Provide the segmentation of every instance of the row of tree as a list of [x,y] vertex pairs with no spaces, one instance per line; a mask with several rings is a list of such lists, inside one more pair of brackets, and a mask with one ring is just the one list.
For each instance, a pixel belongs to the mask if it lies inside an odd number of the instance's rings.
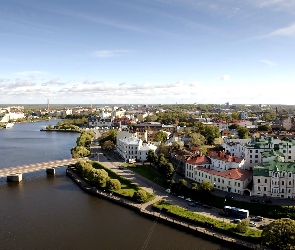
[[167,160],[162,152],[158,157],[158,155],[153,152],[155,151],[149,150],[148,152],[147,159],[150,163],[150,167],[152,164],[157,167],[158,170],[161,175],[167,179],[169,179],[172,175],[174,173],[174,169],[173,165],[169,162]]
[[105,188],[109,190],[114,191],[121,189],[121,184],[119,180],[117,179],[113,179],[109,178],[108,173],[103,169],[95,169],[90,162],[84,161],[78,161],[75,165],[78,174],[89,181],[93,186],[100,188]]
[[112,129],[103,133],[99,139],[99,144],[100,144],[102,149],[107,151],[111,150],[115,147],[116,143],[117,131],[118,130]]
[[83,131],[77,139],[76,142],[77,145],[71,149],[71,153],[73,158],[80,158],[88,156],[90,153],[90,147],[92,140],[94,136],[94,133],[92,132],[87,131]]

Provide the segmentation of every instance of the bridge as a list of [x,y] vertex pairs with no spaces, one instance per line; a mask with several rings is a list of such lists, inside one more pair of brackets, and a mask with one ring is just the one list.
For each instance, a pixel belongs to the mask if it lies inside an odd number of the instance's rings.
[[22,181],[22,174],[39,171],[42,170],[46,170],[46,173],[51,174],[55,174],[55,168],[66,166],[73,164],[75,164],[79,159],[70,158],[68,159],[58,160],[46,162],[37,163],[33,164],[19,166],[11,167],[0,169],[0,178],[3,177],[7,177],[7,181],[19,182]]

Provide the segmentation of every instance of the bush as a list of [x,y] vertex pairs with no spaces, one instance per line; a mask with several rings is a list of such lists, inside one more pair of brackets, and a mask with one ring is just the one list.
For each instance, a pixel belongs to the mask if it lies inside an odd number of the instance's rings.
[[238,223],[236,227],[237,232],[242,233],[242,234],[246,233],[249,227],[249,221],[248,219],[244,219],[239,222]]
[[135,192],[133,196],[134,199],[139,203],[144,203],[146,202],[148,198],[146,192],[143,190],[139,190]]
[[107,189],[113,191],[121,189],[121,184],[119,180],[117,179],[108,179],[107,184]]

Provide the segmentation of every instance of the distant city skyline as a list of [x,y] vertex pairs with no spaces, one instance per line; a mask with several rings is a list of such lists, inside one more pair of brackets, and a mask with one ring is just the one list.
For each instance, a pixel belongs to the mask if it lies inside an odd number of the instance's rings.
[[227,102],[231,104],[295,104],[292,91],[295,80],[295,1],[285,0],[236,1],[230,0],[132,0],[126,1],[112,0],[108,1],[96,0],[83,1],[57,0],[48,1],[26,0],[3,0],[0,11],[0,36],[1,42],[0,55],[0,104],[46,104],[48,98],[52,104],[123,104],[171,104],[176,103],[223,104]]

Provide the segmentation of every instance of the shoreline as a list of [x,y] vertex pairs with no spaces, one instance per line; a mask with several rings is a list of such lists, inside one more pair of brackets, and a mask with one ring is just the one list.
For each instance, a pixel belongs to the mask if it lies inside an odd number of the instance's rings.
[[66,175],[70,177],[82,190],[90,194],[104,199],[132,210],[136,212],[140,215],[144,217],[161,223],[172,227],[173,228],[182,230],[193,235],[200,236],[204,237],[209,240],[213,240],[217,243],[221,243],[228,247],[238,247],[241,249],[268,249],[262,246],[262,248],[256,244],[249,242],[247,242],[216,232],[213,230],[208,228],[204,228],[199,226],[184,222],[178,219],[173,218],[169,217],[157,212],[150,212],[145,209],[142,209],[141,205],[130,201],[125,199],[100,190],[87,184],[80,176],[73,172],[71,166],[68,166],[66,170]]

